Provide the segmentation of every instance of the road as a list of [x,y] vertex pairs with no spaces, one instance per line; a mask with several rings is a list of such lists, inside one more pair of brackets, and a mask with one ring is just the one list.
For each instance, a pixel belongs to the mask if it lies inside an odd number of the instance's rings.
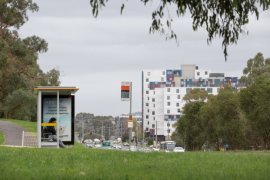
[[22,131],[25,130],[21,127],[13,123],[5,121],[0,121],[0,130],[4,135],[5,140],[4,145],[21,146],[22,142]]

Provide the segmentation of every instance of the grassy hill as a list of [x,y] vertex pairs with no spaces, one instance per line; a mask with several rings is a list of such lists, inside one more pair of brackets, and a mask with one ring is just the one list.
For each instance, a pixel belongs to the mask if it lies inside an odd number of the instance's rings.
[[4,143],[4,136],[2,132],[0,130],[0,145]]
[[78,145],[72,148],[62,149],[45,149],[23,148],[14,148],[0,147],[0,165],[1,179],[21,179],[22,176],[25,179],[148,179],[238,179],[269,179],[270,165],[270,152],[210,152],[206,153],[200,152],[172,153],[166,153],[156,152],[150,153],[130,152],[106,150],[88,149]]
[[[209,152],[205,153],[201,152],[170,153],[156,152],[147,153],[92,149],[87,148],[77,143],[74,147],[63,149],[14,148],[4,147],[0,147],[0,179],[93,179],[170,179],[225,179],[269,179],[270,165],[270,152],[246,151],[248,152]],[[19,125],[20,125],[33,132],[36,131],[36,123],[16,120],[8,120]],[[0,144],[3,138],[0,132]]]

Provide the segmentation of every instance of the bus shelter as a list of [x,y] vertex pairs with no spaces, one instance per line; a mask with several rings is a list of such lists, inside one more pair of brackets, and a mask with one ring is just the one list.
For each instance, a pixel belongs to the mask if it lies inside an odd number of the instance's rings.
[[33,89],[38,91],[37,106],[37,130],[38,138],[37,136],[38,144],[38,148],[45,147],[55,147],[59,148],[59,143],[60,141],[66,145],[69,144],[74,144],[74,135],[75,101],[75,93],[80,89],[76,87],[44,86],[39,86]]

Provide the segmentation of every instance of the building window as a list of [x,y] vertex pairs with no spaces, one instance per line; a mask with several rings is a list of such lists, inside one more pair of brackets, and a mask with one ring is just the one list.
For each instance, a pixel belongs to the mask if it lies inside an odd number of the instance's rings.
[[153,104],[153,107],[155,107],[155,104]]
[[167,100],[170,100],[170,96],[167,96]]
[[170,88],[167,88],[167,92],[170,92]]
[[153,117],[154,122],[155,121],[155,117]]
[[208,73],[209,72],[205,71],[205,75],[208,75]]
[[164,81],[164,77],[161,77],[161,81],[163,82]]
[[148,114],[150,111],[148,108],[147,110]]
[[179,107],[181,105],[178,103],[176,103],[176,106]]
[[170,102],[167,102],[167,106],[170,106]]
[[152,115],[155,115],[155,111],[152,111]]
[[153,91],[154,96],[155,95],[155,91]]
[[165,71],[163,71],[162,74],[165,75]]
[[201,75],[200,74],[200,72],[197,72],[197,76]]
[[155,124],[152,124],[152,128],[155,128]]
[[170,110],[167,110],[167,114],[170,114]]
[[176,89],[176,93],[179,93],[181,91],[178,89]]
[[146,91],[146,94],[149,94],[149,91]]
[[150,79],[146,78],[146,82],[149,82],[149,80]]
[[146,128],[146,131],[148,131],[148,128]]
[[146,106],[149,106],[149,103],[146,103]]
[[147,72],[147,75],[150,76],[151,74],[151,72]]
[[152,98],[152,102],[155,102],[155,98]]
[[150,116],[146,115],[146,119],[149,119],[149,117]]
[[177,95],[177,99],[180,99],[182,97],[179,95]]
[[148,120],[148,124],[149,126],[149,122]]
[[176,111],[179,113],[182,111],[179,109]]
[[212,91],[212,88],[207,88],[207,92],[210,93],[212,93],[213,89]]
[[150,99],[148,96],[147,98],[148,102]]

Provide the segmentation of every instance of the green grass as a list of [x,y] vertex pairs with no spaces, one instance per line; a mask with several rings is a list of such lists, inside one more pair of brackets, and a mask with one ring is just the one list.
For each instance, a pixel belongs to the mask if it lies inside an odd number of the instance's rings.
[[4,136],[2,132],[0,130],[0,145],[4,143]]
[[31,132],[37,132],[37,123],[35,122],[26,121],[22,120],[8,119],[0,119],[2,121],[8,121],[16,124],[24,128],[26,131]]
[[76,145],[76,147],[64,149],[45,149],[23,148],[14,148],[0,147],[0,165],[1,179],[33,179],[124,179],[208,179],[227,179],[253,179],[269,179],[270,175],[270,152],[212,152],[208,153],[198,152],[174,153],[144,153],[89,149]]

